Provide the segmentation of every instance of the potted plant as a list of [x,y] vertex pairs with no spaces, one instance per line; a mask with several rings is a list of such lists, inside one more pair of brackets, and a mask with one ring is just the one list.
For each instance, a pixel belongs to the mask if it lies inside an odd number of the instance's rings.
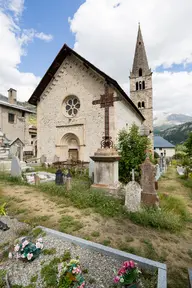
[[60,263],[58,266],[58,287],[61,288],[65,287],[66,288],[84,288],[85,286],[85,281],[81,271],[80,264],[79,260],[75,259],[71,259],[69,263],[65,262]]
[[23,238],[20,243],[15,245],[14,247],[14,251],[12,254],[10,251],[9,256],[9,258],[12,258],[13,256],[17,259],[20,259],[27,262],[31,262],[32,261],[38,257],[40,253],[43,248],[42,238],[39,238],[36,242],[36,244],[33,243],[26,238]]
[[117,287],[130,288],[135,288],[140,287],[140,276],[141,272],[138,268],[137,264],[130,260],[131,261],[125,261],[122,266],[117,273],[115,270],[116,277],[115,275],[114,281],[117,285]]

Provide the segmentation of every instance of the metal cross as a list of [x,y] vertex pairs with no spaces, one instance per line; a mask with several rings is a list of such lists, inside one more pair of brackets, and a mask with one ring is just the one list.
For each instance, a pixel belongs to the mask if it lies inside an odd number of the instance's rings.
[[133,168],[131,173],[130,173],[132,176],[132,181],[135,181],[135,172]]
[[104,133],[105,133],[102,141],[101,142],[101,147],[104,148],[108,148],[113,147],[113,143],[110,136],[109,131],[109,107],[112,107],[114,102],[120,100],[119,97],[113,97],[113,93],[111,93],[109,92],[109,88],[108,84],[105,84],[105,94],[101,96],[100,100],[96,100],[92,102],[93,105],[100,104],[100,105],[101,108],[105,108],[105,118]]

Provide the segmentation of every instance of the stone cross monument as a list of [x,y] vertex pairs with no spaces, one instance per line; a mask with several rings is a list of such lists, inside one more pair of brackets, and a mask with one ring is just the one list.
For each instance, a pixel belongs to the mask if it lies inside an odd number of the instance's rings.
[[118,169],[118,162],[120,158],[117,151],[113,146],[113,142],[110,136],[109,117],[109,109],[114,105],[114,101],[118,101],[119,98],[113,96],[113,92],[110,93],[108,83],[105,86],[105,94],[100,96],[102,97],[98,100],[93,101],[92,105],[100,104],[100,107],[105,109],[104,133],[104,137],[101,141],[101,147],[94,154],[94,156],[90,157],[94,162],[94,183],[91,187],[98,188],[105,188],[109,190],[117,190],[119,182]]

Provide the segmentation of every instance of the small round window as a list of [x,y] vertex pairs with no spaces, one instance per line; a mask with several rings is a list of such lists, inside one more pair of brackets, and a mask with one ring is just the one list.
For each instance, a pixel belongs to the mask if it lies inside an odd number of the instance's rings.
[[75,117],[77,114],[80,108],[80,103],[79,99],[75,96],[70,96],[66,98],[64,102],[64,112],[66,116],[71,117]]

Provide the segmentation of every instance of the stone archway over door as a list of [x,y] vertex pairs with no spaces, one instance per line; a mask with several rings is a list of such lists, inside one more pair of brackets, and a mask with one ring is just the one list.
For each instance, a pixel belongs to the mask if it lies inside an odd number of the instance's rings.
[[[68,133],[64,135],[61,140],[61,143],[64,148],[61,153],[62,153],[62,159],[64,157],[67,161],[68,159],[76,161],[79,160],[80,146],[79,140],[77,136],[75,134],[71,133]],[[63,155],[64,153],[65,155]]]

